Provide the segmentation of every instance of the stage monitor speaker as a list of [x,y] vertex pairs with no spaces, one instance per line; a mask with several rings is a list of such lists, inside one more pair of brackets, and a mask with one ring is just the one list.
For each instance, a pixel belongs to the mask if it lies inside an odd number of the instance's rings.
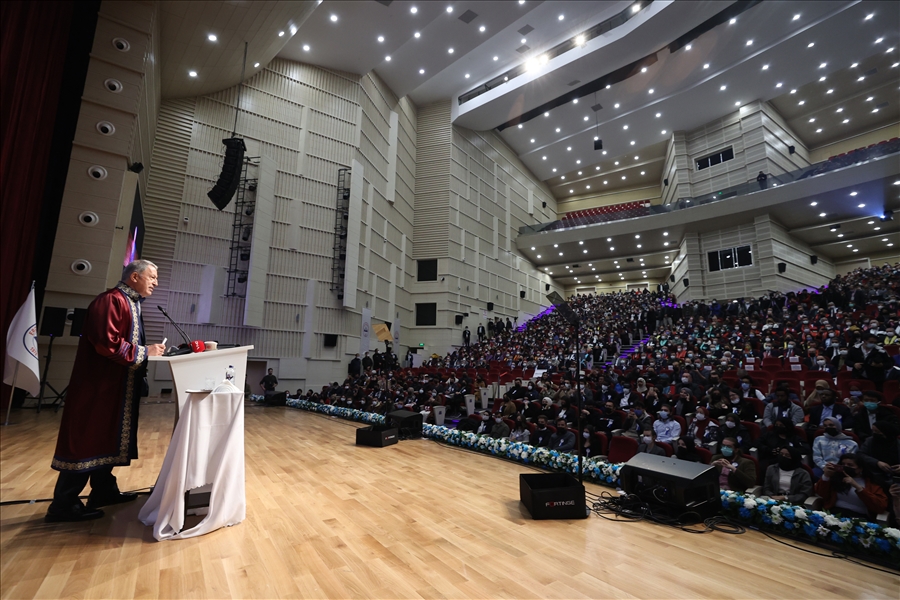
[[493,311],[494,307],[494,303],[492,302],[488,302],[487,305],[487,310],[489,311]]
[[526,293],[524,290],[520,290],[519,295],[520,293],[520,298],[524,299],[526,295]]
[[457,315],[455,315],[455,324],[457,325],[461,325],[463,322],[463,315],[459,314]]
[[545,291],[550,291],[551,287],[550,284],[545,284]]
[[816,255],[811,255],[810,258],[811,264],[815,265],[818,261],[818,256]]
[[423,417],[421,413],[403,410],[399,410],[387,414],[387,418],[390,425],[399,430],[401,439],[414,439],[422,437]]
[[87,314],[87,309],[75,308],[71,319],[70,336],[75,337],[80,337],[83,331],[85,321]]
[[324,334],[324,347],[337,347],[337,334]]
[[532,518],[536,520],[549,519],[585,519],[588,515],[585,500],[585,488],[569,473],[530,473],[520,475],[520,500],[525,506]]
[[780,273],[782,273],[786,272],[786,267],[787,267],[786,263],[782,262],[781,262],[777,264],[779,274]]
[[688,278],[684,278],[683,280],[683,284],[685,288],[688,288],[689,286],[689,280]]
[[602,140],[599,139],[594,141],[594,151],[603,150],[603,144]]
[[246,147],[242,138],[229,138],[222,141],[226,149],[221,173],[214,187],[207,194],[210,199],[219,210],[223,210],[230,202],[236,191],[241,177],[244,154]]
[[666,506],[674,517],[690,512],[699,514],[698,521],[718,514],[721,505],[717,469],[709,465],[682,460],[672,457],[659,456],[646,453],[639,453],[621,467],[620,476],[622,488],[627,494],[634,494],[649,504]]
[[67,318],[68,309],[63,307],[48,307],[44,308],[44,313],[40,328],[39,335],[46,336],[61,337],[64,333],[64,329]]
[[356,430],[356,445],[360,445],[376,447],[382,447],[397,444],[399,437],[399,432],[397,428],[389,425],[375,425],[361,428]]
[[265,404],[268,406],[286,406],[287,392],[277,392],[265,398]]

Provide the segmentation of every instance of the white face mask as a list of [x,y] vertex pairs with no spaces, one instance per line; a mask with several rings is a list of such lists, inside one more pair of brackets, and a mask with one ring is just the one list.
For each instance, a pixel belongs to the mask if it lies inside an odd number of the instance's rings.
[[642,442],[645,444],[649,445],[652,441],[652,437],[650,436],[643,436],[642,438]]

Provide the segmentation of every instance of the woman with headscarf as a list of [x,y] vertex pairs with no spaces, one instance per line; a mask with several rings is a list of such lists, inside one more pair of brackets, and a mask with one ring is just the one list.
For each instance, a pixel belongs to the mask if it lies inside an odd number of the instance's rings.
[[763,495],[767,496],[774,500],[785,501],[795,504],[801,504],[812,494],[812,483],[810,475],[801,465],[801,454],[797,448],[789,447],[783,447],[778,452],[777,463],[766,468],[763,489]]

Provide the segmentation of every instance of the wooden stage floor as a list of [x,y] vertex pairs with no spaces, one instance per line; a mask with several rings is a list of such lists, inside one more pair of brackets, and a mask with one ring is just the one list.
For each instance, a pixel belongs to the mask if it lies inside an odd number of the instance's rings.
[[[247,519],[241,524],[190,540],[157,542],[136,517],[145,497],[132,504],[112,507],[103,519],[83,524],[44,524],[45,503],[6,506],[0,509],[0,597],[7,598],[667,598],[898,598],[900,578],[841,560],[817,556],[788,547],[753,531],[737,536],[719,533],[696,535],[653,524],[613,522],[596,517],[572,522],[530,520],[519,503],[518,476],[528,468],[421,439],[381,449],[354,446],[356,424],[288,408],[246,407]],[[0,436],[0,500],[49,498],[56,478],[49,467],[60,416],[51,412],[18,411]],[[116,472],[123,491],[153,485],[171,435],[173,404],[141,406],[140,460]],[[589,484],[594,493],[609,489]]]

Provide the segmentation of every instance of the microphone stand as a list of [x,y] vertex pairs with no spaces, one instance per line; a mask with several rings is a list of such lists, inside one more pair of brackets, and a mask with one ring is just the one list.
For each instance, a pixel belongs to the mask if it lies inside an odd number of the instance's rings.
[[158,309],[173,326],[182,337],[187,345],[187,349],[178,349],[171,352],[166,351],[166,356],[174,356],[182,354],[187,354],[192,352],[191,345],[191,340],[180,326],[170,317],[165,309],[161,305],[157,305]]

